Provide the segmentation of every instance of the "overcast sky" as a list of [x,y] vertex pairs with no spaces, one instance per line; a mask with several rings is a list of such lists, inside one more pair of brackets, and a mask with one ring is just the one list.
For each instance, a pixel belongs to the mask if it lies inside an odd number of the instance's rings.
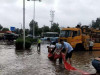
[[[83,25],[88,25],[90,24],[92,20],[96,20],[97,17],[100,17],[100,0],[42,0],[41,2],[37,1],[36,2],[36,20],[38,23],[39,27],[42,27],[44,25],[50,26],[50,21],[51,19],[50,14],[50,10],[54,10],[55,11],[54,22],[55,22],[59,23],[60,27],[68,27],[68,26],[72,27],[76,26],[80,21]],[[11,28],[9,27],[13,26],[17,28],[21,28],[21,24],[23,24],[23,0],[0,0],[0,24],[4,27],[6,27]],[[33,1],[28,1],[26,0],[26,28],[29,28],[29,24],[32,19],[33,19]]]

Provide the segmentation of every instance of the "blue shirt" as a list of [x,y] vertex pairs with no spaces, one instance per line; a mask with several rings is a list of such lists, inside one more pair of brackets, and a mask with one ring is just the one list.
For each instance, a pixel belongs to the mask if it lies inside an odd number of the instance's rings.
[[56,47],[57,49],[61,49],[62,48],[62,44],[56,43]]
[[71,45],[69,43],[65,42],[64,41],[63,48],[67,48],[68,49],[68,53],[70,53],[73,49]]

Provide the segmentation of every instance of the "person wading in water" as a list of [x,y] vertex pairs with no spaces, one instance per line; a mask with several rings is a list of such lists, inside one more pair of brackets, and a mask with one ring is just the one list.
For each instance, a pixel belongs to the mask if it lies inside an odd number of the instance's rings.
[[[41,47],[41,41],[39,37],[37,41],[37,50],[39,50],[40,51],[40,47]],[[39,49],[38,48],[39,48]]]
[[[70,64],[72,64],[71,57],[72,57],[73,49],[71,45],[69,43],[65,42],[61,39],[60,42],[62,45],[62,52],[65,53],[65,58],[67,62],[67,59],[69,59]],[[61,61],[62,63],[62,60]]]

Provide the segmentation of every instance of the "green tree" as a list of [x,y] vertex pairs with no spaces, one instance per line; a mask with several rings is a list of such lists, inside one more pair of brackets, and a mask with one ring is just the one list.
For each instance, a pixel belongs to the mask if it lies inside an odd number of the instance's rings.
[[3,27],[0,23],[0,29],[1,31]]
[[2,31],[9,31],[9,29],[7,28],[3,28]]
[[96,21],[92,20],[92,27],[95,28],[100,28],[100,18],[97,18]]
[[38,28],[38,33],[41,37],[41,33],[43,32],[43,29],[42,28]]
[[32,20],[29,24],[30,28],[30,34],[33,34],[33,24],[34,22],[34,27],[35,31],[34,29],[35,35],[36,37],[39,33],[38,32],[38,23],[36,21]]
[[58,32],[59,34],[60,30],[59,25],[58,23],[53,23],[53,25],[51,27],[50,31],[54,32]]
[[49,26],[45,26],[45,24],[42,28],[42,32],[49,32],[50,30]]
[[27,36],[29,33],[29,29],[25,29],[25,35]]
[[23,33],[23,29],[20,29],[20,34],[22,34]]
[[20,29],[19,28],[15,28],[15,31],[13,31],[17,34],[20,34]]

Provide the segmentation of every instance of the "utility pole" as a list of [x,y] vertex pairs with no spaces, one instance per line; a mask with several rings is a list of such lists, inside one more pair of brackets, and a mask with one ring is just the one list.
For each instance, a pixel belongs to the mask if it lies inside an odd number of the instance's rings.
[[[32,1],[33,1],[33,7],[34,5],[33,14],[33,39],[35,36],[35,1],[40,1],[42,0],[31,0]],[[27,0],[27,1],[31,1],[29,0]]]
[[23,49],[25,49],[25,0],[23,0]]
[[55,16],[54,12],[56,11],[51,10],[50,12],[51,18],[51,22],[50,20],[51,23],[51,27],[53,25],[54,19],[54,14]]
[[34,2],[33,3],[34,7],[33,14],[33,39],[35,36],[35,0],[33,0]]

